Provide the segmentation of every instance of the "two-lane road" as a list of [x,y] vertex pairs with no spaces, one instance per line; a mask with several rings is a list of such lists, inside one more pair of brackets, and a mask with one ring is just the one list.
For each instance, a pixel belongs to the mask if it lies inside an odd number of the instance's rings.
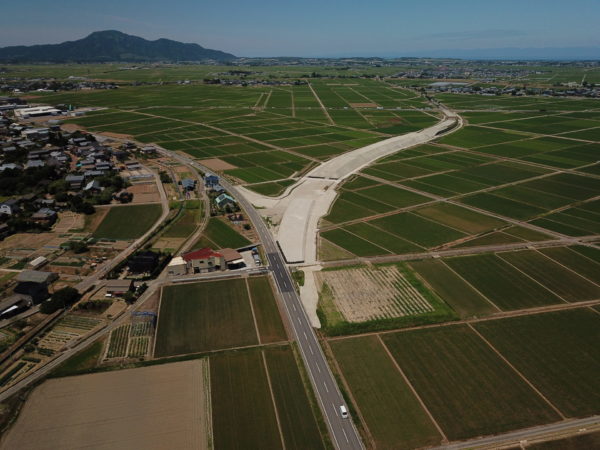
[[[341,418],[340,406],[344,405],[349,410],[332,373],[305,310],[295,289],[293,281],[279,249],[263,220],[251,203],[230,184],[225,180],[221,178],[221,185],[233,195],[248,215],[259,236],[268,259],[287,317],[300,351],[335,447],[339,449],[364,449],[362,442],[351,418]],[[196,162],[182,155],[156,147],[171,157],[204,171],[210,171]]]

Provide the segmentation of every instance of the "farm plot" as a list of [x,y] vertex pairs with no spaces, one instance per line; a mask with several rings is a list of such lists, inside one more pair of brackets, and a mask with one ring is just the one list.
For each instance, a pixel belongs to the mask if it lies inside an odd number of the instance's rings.
[[583,417],[600,413],[600,380],[597,375],[600,370],[600,350],[597,344],[600,339],[600,315],[586,309],[576,309],[568,311],[539,314],[477,323],[475,327],[505,357],[553,403],[562,413],[569,417]]
[[405,274],[407,270],[395,265],[372,268],[359,268],[317,272],[318,281],[320,285],[326,284],[333,293],[335,305],[348,322],[362,322],[373,320],[423,314],[434,310],[434,308],[417,288],[409,280]]
[[208,386],[205,381],[207,368],[204,359],[184,362],[48,380],[35,389],[26,403],[14,426],[10,429],[2,443],[2,449],[22,448],[32,450],[54,448],[81,448],[86,447],[119,449],[140,448],[152,449],[167,448],[185,448],[203,450],[210,448],[210,414]]
[[258,341],[245,280],[241,279],[207,282],[170,286],[165,287],[162,294],[156,340],[155,353],[157,357],[200,352],[242,346],[256,345]]
[[409,264],[441,298],[447,302],[462,318],[484,315],[489,315],[499,310],[477,291],[454,272],[440,260],[429,259],[431,260],[414,261]]
[[105,323],[105,320],[71,314],[68,314],[53,327],[50,332],[45,335],[38,343],[38,348],[48,350],[54,352],[60,350],[69,344],[88,334],[93,330]]
[[597,262],[567,247],[553,247],[538,250],[543,254],[564,266],[570,269],[591,281],[597,284],[600,284],[600,264]]
[[250,291],[251,299],[256,320],[260,336],[261,343],[278,342],[286,340],[287,336],[281,317],[269,278],[265,276],[261,277],[248,278],[248,287]]
[[128,325],[123,325],[117,328],[111,332],[110,337],[107,353],[107,358],[111,358],[124,357],[127,355],[127,351],[129,340],[129,334],[131,325],[127,324]]
[[210,356],[211,393],[213,416],[213,424],[214,446],[219,449],[282,449],[282,438],[279,432],[273,403],[261,351],[246,351],[244,352],[228,352],[215,356]]
[[306,390],[308,383],[305,388],[295,357],[291,348],[285,347],[275,347],[264,350],[264,354],[273,395],[278,414],[286,449],[303,449],[308,448],[317,450],[325,448],[321,434],[318,427],[315,412],[312,408]]
[[194,249],[202,247],[207,245],[213,248],[238,248],[246,246],[250,244],[250,241],[240,234],[234,229],[223,221],[217,218],[211,218],[208,223],[201,238],[192,246]]
[[523,139],[527,137],[526,135],[508,132],[500,130],[487,128],[476,126],[468,126],[448,136],[441,139],[438,143],[471,149],[481,147],[486,145],[490,145]]
[[496,305],[503,310],[510,310],[561,303],[561,299],[555,294],[527,276],[494,254],[485,254],[449,258],[443,259],[445,263],[460,276]]
[[519,251],[517,252],[507,252],[499,253],[498,256],[565,300],[571,302],[590,300],[600,298],[600,287],[570,270],[535,251]]
[[475,212],[452,204],[444,203],[439,203],[432,206],[417,209],[414,213],[459,230],[472,234],[478,234],[496,228],[503,226],[505,222],[498,219]]
[[[161,215],[161,204],[151,205],[141,205],[119,206],[111,207],[108,213],[104,218],[93,234],[94,238],[100,238],[122,240],[127,240],[139,238],[147,231],[148,231]],[[133,216],[137,220],[130,220]]]
[[560,420],[559,415],[528,385],[475,333],[466,326],[452,326],[382,335],[382,339],[407,377],[437,422],[450,440],[493,434]]
[[346,382],[375,447],[379,449],[410,449],[439,444],[441,437],[428,416],[377,338],[373,336],[335,340],[329,342],[343,378]]

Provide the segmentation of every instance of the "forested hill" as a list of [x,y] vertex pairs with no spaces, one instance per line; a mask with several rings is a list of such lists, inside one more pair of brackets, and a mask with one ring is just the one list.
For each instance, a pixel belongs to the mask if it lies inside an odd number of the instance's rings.
[[119,61],[141,62],[158,61],[172,62],[179,61],[198,61],[209,60],[226,61],[234,59],[234,55],[217,50],[207,49],[197,44],[179,42],[167,39],[161,39],[150,41],[139,37],[126,34],[119,31],[110,30],[94,32],[82,39],[55,44],[24,46],[16,46],[0,48],[0,61],[20,63],[31,62],[96,62]]

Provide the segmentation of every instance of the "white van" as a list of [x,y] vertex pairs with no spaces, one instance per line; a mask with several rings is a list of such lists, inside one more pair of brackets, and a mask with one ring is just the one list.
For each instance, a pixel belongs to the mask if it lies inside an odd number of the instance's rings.
[[348,412],[346,407],[344,406],[346,405],[340,405],[340,413],[342,418],[348,418]]

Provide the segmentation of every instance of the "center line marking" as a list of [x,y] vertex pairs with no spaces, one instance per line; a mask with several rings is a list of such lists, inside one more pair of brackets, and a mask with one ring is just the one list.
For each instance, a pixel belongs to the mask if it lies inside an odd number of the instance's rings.
[[[329,392],[329,391],[325,382],[324,380],[323,383],[323,384],[327,392]],[[335,407],[334,408],[335,410]]]

